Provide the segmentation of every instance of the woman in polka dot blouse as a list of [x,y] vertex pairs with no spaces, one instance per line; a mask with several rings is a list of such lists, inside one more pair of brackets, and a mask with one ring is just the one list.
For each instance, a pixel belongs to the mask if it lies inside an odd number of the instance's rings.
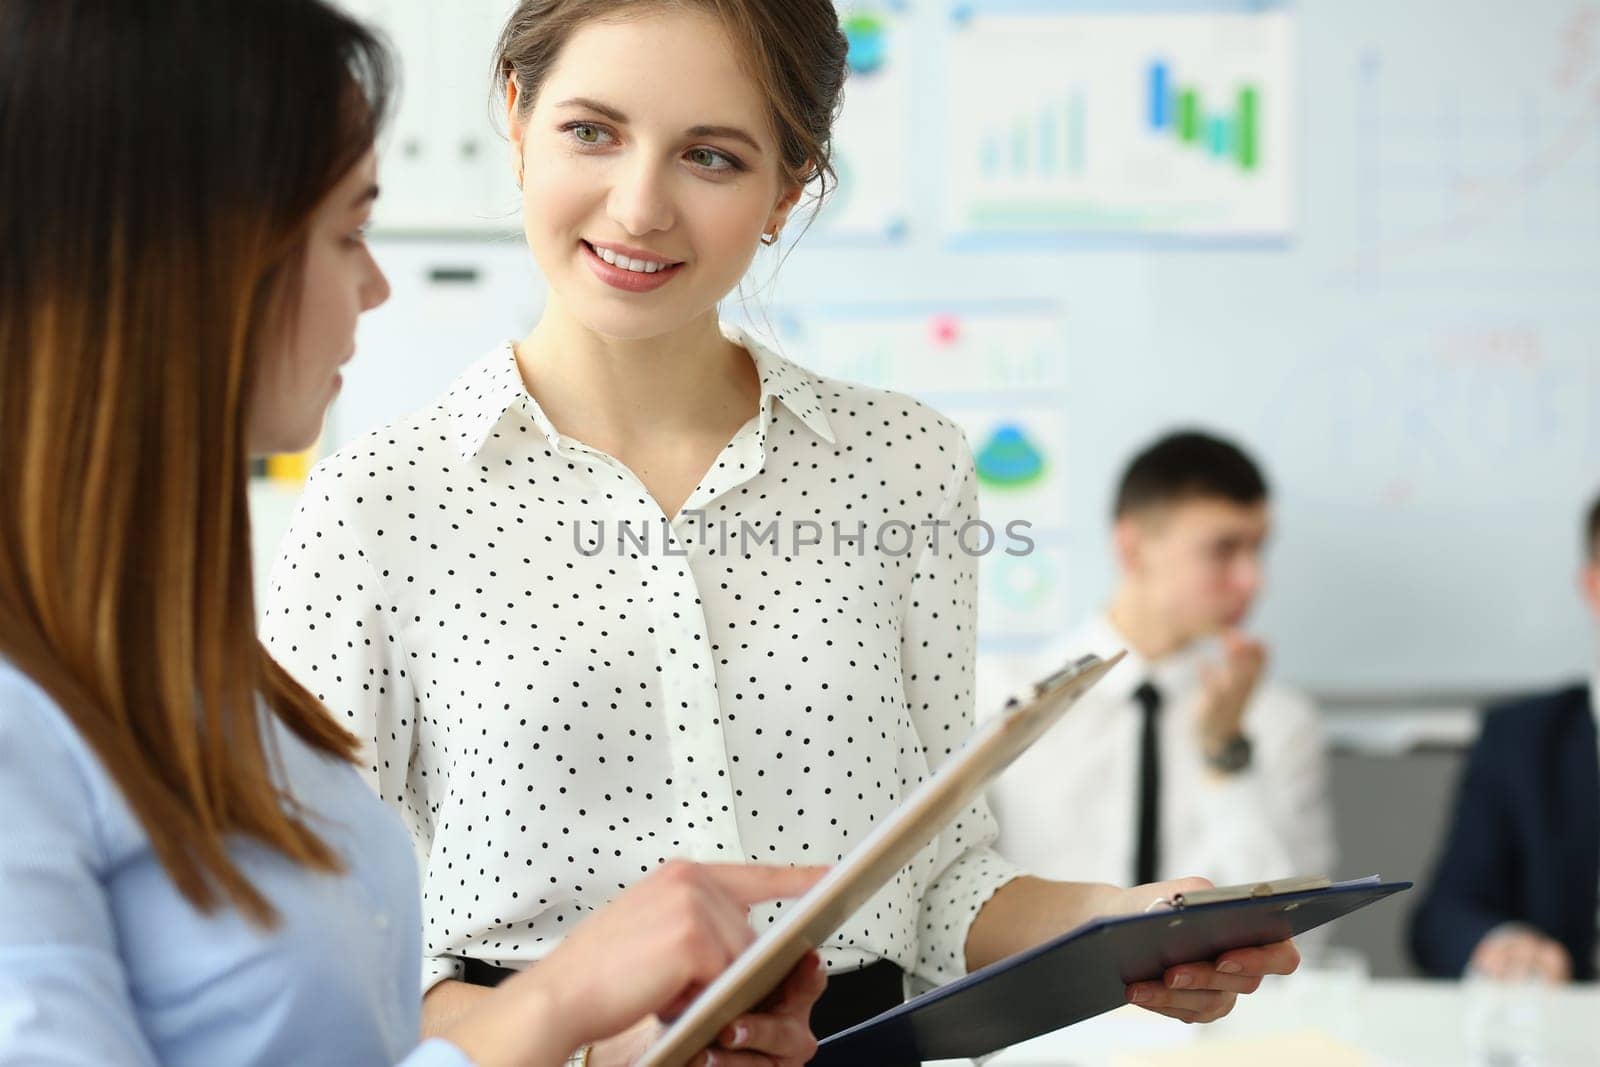
[[[828,0],[748,0],[666,5],[608,0],[523,0],[508,22],[498,52],[527,239],[550,288],[544,316],[525,338],[490,351],[434,406],[361,439],[318,466],[275,569],[265,626],[273,652],[363,739],[370,782],[409,822],[423,878],[425,1027],[448,1019],[505,972],[539,960],[584,916],[666,859],[833,863],[966,739],[973,717],[975,489],[972,458],[958,428],[914,399],[812,375],[719,321],[717,308],[812,183],[826,188],[829,134],[842,82],[846,47]],[[902,971],[937,984],[1027,947],[1097,914],[1139,908],[1174,885],[1131,890],[1030,879],[990,850],[996,826],[981,801],[966,811],[823,947],[832,986],[812,1017],[819,1037],[900,999]],[[1265,974],[1292,970],[1298,957],[1288,943],[1181,968],[1129,996],[1190,1022],[1220,1017]],[[593,1062],[621,1062],[650,1035],[641,1031],[594,1051]]]

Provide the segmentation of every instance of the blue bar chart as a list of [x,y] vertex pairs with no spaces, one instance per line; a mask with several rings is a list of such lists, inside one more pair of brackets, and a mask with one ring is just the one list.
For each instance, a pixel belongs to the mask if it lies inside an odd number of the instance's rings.
[[996,127],[986,132],[982,147],[982,160],[985,173],[991,176],[1006,174],[1017,176],[1035,173],[1047,176],[1084,173],[1087,165],[1087,112],[1084,89],[1068,92],[1061,100],[1043,103],[1034,114],[1020,116],[1007,128]]

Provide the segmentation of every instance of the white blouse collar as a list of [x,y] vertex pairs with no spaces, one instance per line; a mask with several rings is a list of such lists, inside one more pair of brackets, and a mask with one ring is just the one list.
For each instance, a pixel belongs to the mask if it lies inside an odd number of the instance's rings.
[[[560,434],[525,387],[516,363],[513,343],[505,340],[461,375],[440,403],[453,423],[456,445],[464,458],[474,457],[484,446],[495,428],[513,408],[526,416],[554,447],[560,445]],[[720,325],[724,336],[749,351],[760,380],[760,430],[764,440],[774,402],[783,404],[808,429],[830,445],[837,442],[815,387],[815,378],[739,326],[725,322]]]

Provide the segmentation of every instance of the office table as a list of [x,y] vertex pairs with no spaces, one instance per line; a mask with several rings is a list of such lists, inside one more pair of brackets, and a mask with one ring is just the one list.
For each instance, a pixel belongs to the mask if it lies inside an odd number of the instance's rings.
[[[987,1062],[987,1067],[1171,1067],[1227,1063],[1231,1067],[1441,1067],[1600,1067],[1600,987],[1491,987],[1474,983],[1367,979],[1309,974],[1271,980],[1256,994],[1242,998],[1229,1018],[1208,1026],[1189,1026],[1129,1006],[1003,1051]],[[1499,1058],[1483,1058],[1473,1032],[1485,1034]],[[1508,1051],[1531,1044],[1539,1058],[1519,1061]],[[967,1061],[938,1061],[937,1067],[954,1067]]]

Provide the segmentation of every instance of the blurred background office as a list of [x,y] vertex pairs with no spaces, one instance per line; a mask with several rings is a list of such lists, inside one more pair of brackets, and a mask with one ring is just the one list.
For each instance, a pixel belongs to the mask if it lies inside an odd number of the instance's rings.
[[[741,301],[726,308],[814,370],[918,394],[964,425],[976,454],[987,521],[1027,520],[1037,548],[1024,558],[993,552],[982,562],[980,654],[989,668],[1024,660],[1103,604],[1114,576],[1106,537],[1115,478],[1137,446],[1176,426],[1203,426],[1242,442],[1264,462],[1275,492],[1271,579],[1250,626],[1271,642],[1274,675],[1313,695],[1325,715],[1342,874],[1422,878],[1438,845],[1460,759],[1486,702],[1590,675],[1594,644],[1575,589],[1582,513],[1600,479],[1600,3],[1564,0],[1306,0],[1296,3],[881,0],[840,5],[852,63],[838,147],[839,190],[804,235],[758,257]],[[347,7],[384,27],[403,58],[404,94],[382,151],[382,192],[372,239],[395,296],[367,319],[319,451],[324,453],[430,400],[495,341],[524,334],[542,308],[542,284],[522,240],[508,150],[489,100],[489,52],[509,0],[348,0]],[[1334,934],[1380,976],[1408,976],[1401,906],[1354,915]],[[297,492],[297,462],[281,460],[255,488],[262,578]]]

